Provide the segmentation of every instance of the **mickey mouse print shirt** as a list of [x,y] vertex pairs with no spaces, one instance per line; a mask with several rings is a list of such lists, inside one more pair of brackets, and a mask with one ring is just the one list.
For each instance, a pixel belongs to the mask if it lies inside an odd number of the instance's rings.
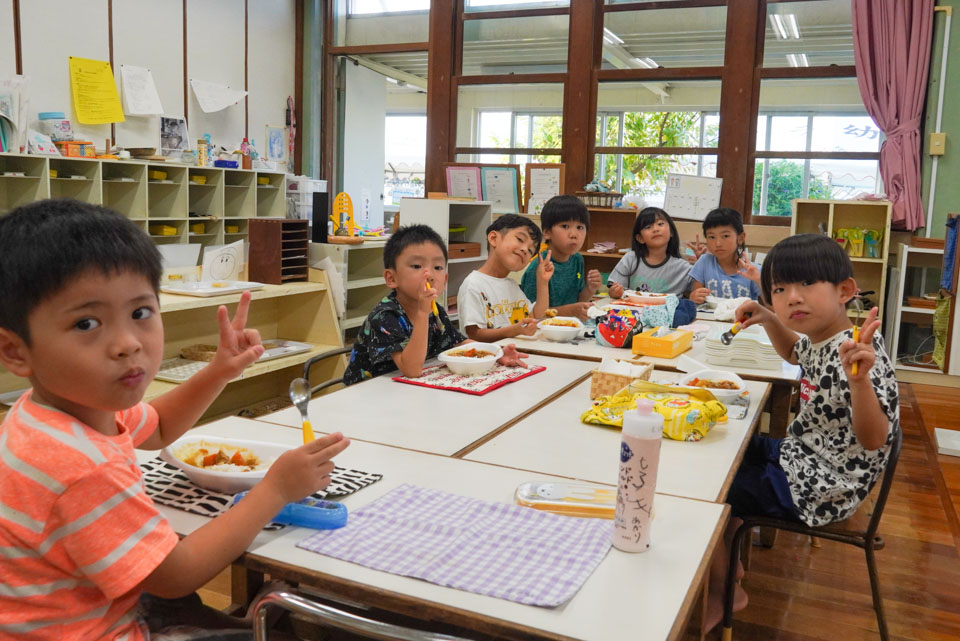
[[820,343],[813,343],[806,337],[799,339],[794,349],[803,371],[800,411],[789,427],[781,446],[780,463],[787,476],[794,504],[801,519],[810,526],[819,526],[849,518],[869,492],[885,468],[894,429],[899,429],[899,409],[898,388],[894,371],[879,334],[872,337],[876,360],[870,372],[870,378],[881,407],[888,420],[886,443],[878,450],[865,450],[858,441],[852,427],[850,387],[841,363],[838,348],[842,342],[852,340],[852,330],[845,330]]

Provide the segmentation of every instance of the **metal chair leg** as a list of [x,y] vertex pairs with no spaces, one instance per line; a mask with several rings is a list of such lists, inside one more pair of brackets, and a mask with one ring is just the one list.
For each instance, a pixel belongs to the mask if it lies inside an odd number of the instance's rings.
[[880,637],[882,641],[888,641],[889,635],[886,623],[882,596],[879,587],[879,578],[875,558],[875,551],[871,545],[867,545],[865,548],[867,566],[871,587],[875,612],[877,620]]

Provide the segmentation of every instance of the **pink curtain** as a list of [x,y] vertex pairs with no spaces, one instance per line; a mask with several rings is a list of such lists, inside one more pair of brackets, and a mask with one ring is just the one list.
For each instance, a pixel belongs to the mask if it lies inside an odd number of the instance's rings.
[[853,40],[858,84],[866,110],[886,136],[880,152],[880,170],[887,195],[893,204],[893,223],[897,228],[913,230],[924,225],[920,177],[920,124],[926,94],[932,36],[934,0],[852,0]]

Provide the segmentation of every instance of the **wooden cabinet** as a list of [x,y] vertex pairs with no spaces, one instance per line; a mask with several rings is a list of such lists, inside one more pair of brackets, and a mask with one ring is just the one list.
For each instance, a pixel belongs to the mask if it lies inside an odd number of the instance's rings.
[[[204,415],[204,420],[235,413],[239,409],[270,398],[286,397],[290,380],[301,375],[303,363],[312,356],[342,346],[341,338],[326,276],[323,272],[313,271],[310,275],[319,282],[292,283],[270,285],[253,292],[247,326],[260,332],[262,340],[287,339],[311,344],[310,351],[255,363],[246,369],[241,377],[231,382]],[[161,293],[159,297],[165,336],[163,359],[175,358],[183,347],[195,344],[217,344],[219,335],[216,312],[218,306],[226,305],[232,317],[241,294],[233,294],[204,298]],[[341,357],[328,359],[314,368],[312,376],[317,382],[341,375],[345,364]],[[30,384],[0,366],[0,394],[26,388]],[[144,399],[148,401],[174,388],[178,384],[156,380],[147,389]],[[0,404],[0,413],[7,408]]]
[[[891,212],[892,206],[889,201],[850,201],[803,199],[793,199],[792,206],[791,234],[810,233],[826,233],[835,238],[838,230],[855,228],[877,230],[883,233],[877,249],[878,256],[868,256],[866,249],[863,256],[850,256],[857,285],[861,291],[874,291],[866,297],[879,307],[878,318],[883,319],[890,234]],[[848,310],[850,317],[857,316],[856,310]]]
[[249,221],[250,245],[248,265],[250,279],[254,281],[274,284],[278,285],[285,282],[306,281],[308,276],[309,220],[254,219]]
[[249,220],[257,218],[284,218],[286,214],[285,188],[286,176],[283,172],[197,167],[179,164],[37,156],[21,154],[0,154],[0,216],[19,206],[41,199],[67,197],[94,204],[101,204],[130,218],[158,244],[178,243],[223,244],[247,238]]

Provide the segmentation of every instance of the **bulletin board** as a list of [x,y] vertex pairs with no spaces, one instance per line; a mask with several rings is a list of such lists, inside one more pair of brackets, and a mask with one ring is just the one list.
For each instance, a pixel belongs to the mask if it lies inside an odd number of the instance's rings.
[[[443,164],[445,175],[447,167],[477,168],[480,172],[481,188],[480,199],[493,202],[484,187],[484,183],[488,183],[490,187],[494,186],[494,178],[502,178],[501,172],[509,172],[511,176],[510,180],[509,199],[501,201],[494,202],[493,213],[521,213],[523,204],[521,197],[520,169],[518,164],[459,163],[455,162]],[[497,194],[503,194],[505,198],[509,193],[498,188],[503,186],[502,179],[497,181]]]
[[525,212],[532,215],[539,214],[544,203],[554,196],[559,195],[563,192],[565,181],[565,163],[527,163],[525,169],[524,194]]

